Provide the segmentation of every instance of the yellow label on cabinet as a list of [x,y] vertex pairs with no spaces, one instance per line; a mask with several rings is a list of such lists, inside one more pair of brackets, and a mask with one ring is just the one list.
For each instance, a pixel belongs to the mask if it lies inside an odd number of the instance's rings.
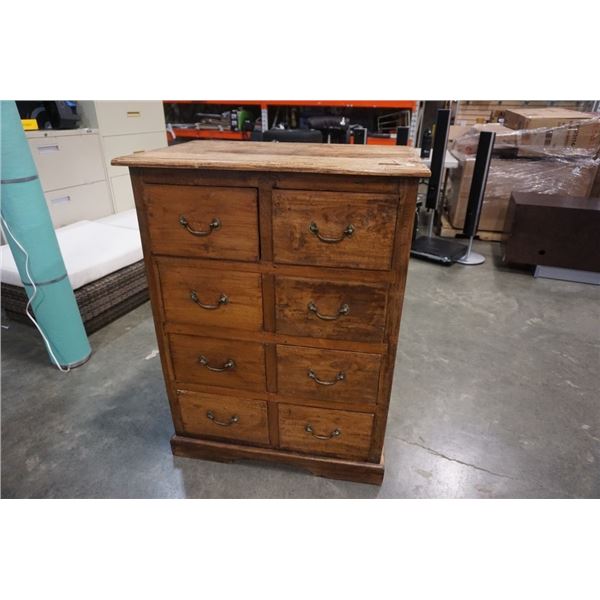
[[21,119],[22,124],[25,131],[38,130],[38,124],[36,119]]

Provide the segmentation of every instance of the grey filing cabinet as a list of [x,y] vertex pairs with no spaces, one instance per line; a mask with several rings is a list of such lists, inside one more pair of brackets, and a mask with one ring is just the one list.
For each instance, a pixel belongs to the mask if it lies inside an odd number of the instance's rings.
[[55,228],[70,224],[80,220],[93,220],[112,214],[114,210],[107,178],[100,138],[97,129],[76,129],[74,130],[56,130],[28,131],[26,135]]
[[109,164],[113,158],[141,151],[166,147],[167,141],[163,105],[162,101],[79,101],[79,110],[83,126],[96,128],[99,132],[104,162],[115,212],[119,212],[135,207],[129,172],[126,167],[116,167]]

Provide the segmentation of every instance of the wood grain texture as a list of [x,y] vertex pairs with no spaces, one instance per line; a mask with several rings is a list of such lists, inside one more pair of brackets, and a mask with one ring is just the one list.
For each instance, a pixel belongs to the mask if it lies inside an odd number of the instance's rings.
[[271,173],[274,191],[280,189],[330,191],[364,193],[391,194],[398,197],[398,178],[393,178],[366,176],[356,176],[350,177],[341,175],[319,174]]
[[309,455],[263,448],[225,443],[176,435],[171,438],[172,453],[176,456],[225,462],[233,462],[241,460],[262,460],[289,465],[306,470],[314,475],[333,479],[353,481],[377,485],[381,485],[384,475],[384,466],[383,455],[379,463],[374,463],[354,461],[314,455]]
[[223,259],[219,260],[208,259],[164,256],[156,256],[154,260],[168,266],[165,268],[175,268],[179,265],[187,265],[202,270],[223,272],[229,271],[284,275],[344,281],[377,282],[386,281],[391,281],[395,278],[390,271],[379,271],[356,269],[277,264],[269,261],[251,262],[244,262]]
[[[249,331],[260,331],[263,326],[261,274],[216,270],[205,270],[188,263],[164,263],[160,258],[156,261],[160,276],[162,297],[166,320],[181,323],[187,323],[201,326],[234,328]],[[213,306],[218,308],[203,308],[190,297],[194,291],[201,304]],[[226,303],[218,303],[223,294],[227,298]]]
[[[276,329],[278,333],[309,336],[317,338],[325,338],[370,341],[382,341],[384,333],[387,284],[342,283],[300,278],[276,277]],[[314,304],[322,316],[337,316],[342,306],[346,305],[350,308],[348,313],[340,316],[335,320],[323,320],[307,308],[310,303]]]
[[[317,349],[306,347],[279,345],[277,349],[278,392],[292,397],[344,402],[373,403],[377,402],[381,356],[376,354]],[[309,375],[311,371],[319,380],[327,382],[336,382],[331,385],[322,385]]]
[[387,342],[372,342],[352,340],[342,340],[311,337],[307,335],[301,336],[268,332],[253,332],[241,330],[184,324],[169,322],[165,322],[162,327],[166,333],[178,333],[231,340],[254,341],[266,344],[278,344],[304,346],[337,350],[346,350],[369,353],[382,354],[387,351]]
[[[176,381],[183,383],[188,382],[219,386],[229,388],[239,388],[260,391],[266,391],[265,357],[264,346],[260,343],[218,339],[188,335],[173,334],[169,336],[169,344]],[[222,368],[228,361],[233,360],[235,364],[233,368],[218,372],[212,371],[205,365],[201,365],[201,357],[205,357],[210,368]]]
[[111,164],[117,166],[204,169],[225,169],[237,171],[246,171],[338,174],[347,175],[377,175],[391,177],[428,177],[430,172],[414,148],[403,146],[379,146],[320,144],[250,142],[199,140],[158,150],[147,151],[113,159]]
[[[390,268],[398,199],[393,196],[339,192],[276,190],[273,194],[273,231],[274,261],[281,263],[386,270]],[[324,242],[310,230],[311,224],[315,224],[321,237],[342,239],[336,243]],[[350,225],[354,230],[349,236],[343,233]]]
[[[261,171],[176,168],[133,169],[136,195],[146,261],[152,271],[149,277],[157,335],[177,435],[171,443],[175,454],[227,460],[259,458],[295,464],[326,476],[380,483],[383,476],[383,446],[405,282],[417,182],[415,178],[324,173],[314,170],[310,173],[265,170]],[[372,203],[385,199],[394,208],[381,224],[394,223],[389,230],[390,249],[384,252],[385,271],[376,257],[365,259],[375,243],[371,242],[352,260],[330,261],[335,249],[323,259],[311,250],[306,257],[291,259],[315,264],[280,263],[273,252],[275,203],[279,197],[286,198],[290,213],[317,207],[328,213],[328,223],[347,217],[350,210],[369,210]],[[250,197],[254,217],[241,227],[236,235],[243,249],[248,237],[253,237],[255,249],[252,260],[247,254],[230,256],[227,250],[198,255],[182,244],[165,252],[152,243],[147,202],[153,189],[166,188],[155,208],[173,215],[173,198],[185,198],[192,211],[208,206],[202,198],[227,190],[213,206],[236,212],[235,198]],[[233,275],[247,294],[246,308],[254,312],[247,329],[244,318],[193,322],[182,303],[174,313],[170,301],[174,290],[186,291],[181,280],[197,277],[220,288]],[[239,405],[221,403],[221,408],[248,409],[260,424],[242,437],[215,437],[214,428],[235,430],[239,421],[223,427],[206,418],[205,402],[234,401]],[[215,374],[203,368],[199,377],[197,361],[200,348],[211,350],[209,365],[220,366],[229,358],[236,360],[236,370]],[[344,384],[359,380],[360,384],[350,389],[338,385],[318,387],[308,373],[310,367],[322,381],[329,381],[342,367],[349,370]],[[350,312],[334,321],[323,321],[307,308],[311,299],[325,316],[335,314],[343,302],[350,305]],[[339,428],[342,434],[326,441],[305,432],[308,417],[314,434],[323,436]],[[363,220],[369,227],[381,214],[382,206]],[[237,413],[212,414],[226,424]],[[197,394],[195,400],[183,406],[185,394]],[[243,277],[254,283],[243,286]],[[321,372],[310,366],[318,362]]]
[[[225,187],[199,187],[159,185],[150,185],[145,188],[145,201],[149,235],[153,254],[199,257],[218,259],[222,258],[244,261],[257,261],[259,256],[259,247],[257,193],[256,189]],[[220,221],[220,227],[207,235],[199,237],[189,232],[180,222],[181,215],[185,217],[189,225],[193,230],[205,232],[210,230],[209,224],[216,218]]]
[[177,395],[174,375],[172,367],[167,334],[163,329],[164,317],[164,309],[162,302],[161,287],[158,270],[152,256],[147,217],[144,201],[144,187],[142,173],[136,169],[130,169],[130,173],[136,208],[137,217],[140,227],[140,234],[148,283],[153,319],[163,374],[165,382],[170,409],[176,433],[183,433],[183,428]]
[[[267,404],[263,401],[243,400],[234,396],[214,395],[185,391],[179,391],[179,397],[184,431],[190,435],[202,435],[217,438],[232,439],[236,441],[269,445],[269,438]],[[209,419],[209,413],[215,418]]]
[[[369,451],[373,422],[373,415],[339,410],[318,409],[295,405],[279,404],[279,442],[281,448],[307,453],[338,456],[343,458],[366,459]],[[338,431],[340,435],[320,440],[316,435],[326,437],[331,436],[334,431]],[[311,427],[314,433],[306,432],[307,425]]]

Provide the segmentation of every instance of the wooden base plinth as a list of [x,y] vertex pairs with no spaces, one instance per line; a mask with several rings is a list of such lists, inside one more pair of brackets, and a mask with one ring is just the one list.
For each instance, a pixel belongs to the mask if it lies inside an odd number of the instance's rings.
[[380,464],[364,462],[358,462],[329,457],[320,457],[264,448],[238,445],[198,439],[175,435],[171,439],[172,453],[177,456],[210,460],[222,462],[233,462],[244,459],[255,460],[264,460],[292,465],[306,470],[315,475],[335,479],[352,481],[377,485],[381,485],[384,475],[383,455]]

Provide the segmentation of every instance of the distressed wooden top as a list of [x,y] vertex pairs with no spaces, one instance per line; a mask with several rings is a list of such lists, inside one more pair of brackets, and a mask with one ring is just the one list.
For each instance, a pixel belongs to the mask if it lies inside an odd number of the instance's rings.
[[386,146],[343,144],[316,144],[199,140],[164,148],[136,153],[113,159],[111,164],[118,166],[164,168],[237,170],[244,171],[295,172],[352,175],[371,175],[397,177],[428,177],[431,173],[414,148],[403,146]]

